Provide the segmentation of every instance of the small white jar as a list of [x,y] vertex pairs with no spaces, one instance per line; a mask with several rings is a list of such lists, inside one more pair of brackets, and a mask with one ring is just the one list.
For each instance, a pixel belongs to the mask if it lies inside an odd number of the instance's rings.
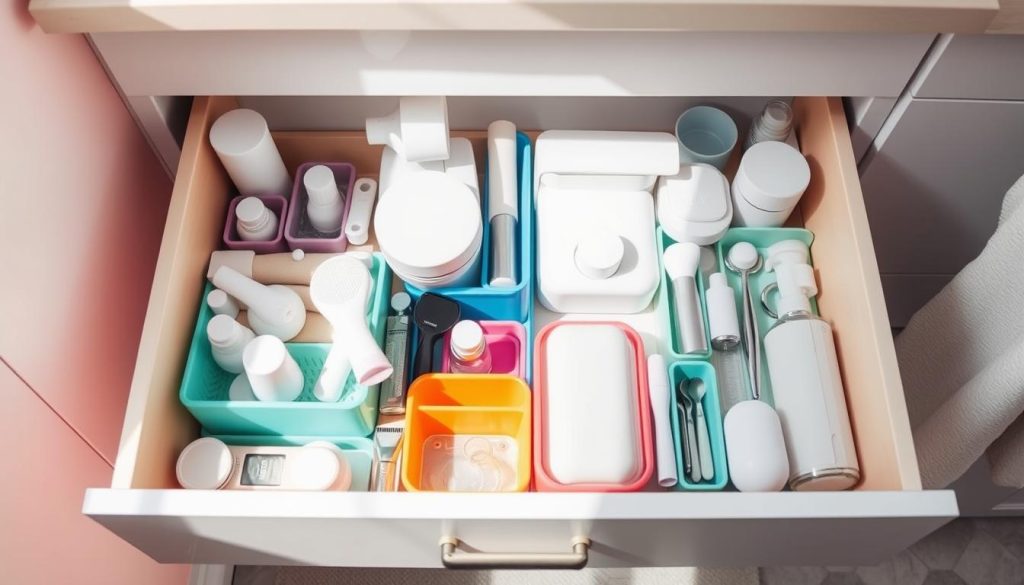
[[733,225],[751,227],[779,227],[784,224],[808,186],[810,178],[810,168],[804,156],[796,149],[786,143],[771,141],[755,143],[744,154],[732,184],[733,212]]
[[273,241],[278,235],[279,222],[277,217],[271,210],[267,208],[263,201],[256,197],[248,197],[239,202],[235,209],[236,221],[236,228],[240,239],[244,241]]

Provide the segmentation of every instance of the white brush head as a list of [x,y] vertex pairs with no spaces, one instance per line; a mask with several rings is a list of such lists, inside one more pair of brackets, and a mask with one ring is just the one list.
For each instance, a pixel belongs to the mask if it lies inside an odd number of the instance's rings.
[[663,255],[663,262],[666,270],[672,280],[685,276],[693,277],[695,275],[700,262],[701,252],[700,247],[693,243],[686,242],[673,244],[666,249]]
[[372,285],[372,279],[365,265],[358,260],[346,255],[341,255],[323,262],[314,272],[310,281],[310,297],[319,312],[333,325],[336,321],[348,319],[356,316],[363,318]]

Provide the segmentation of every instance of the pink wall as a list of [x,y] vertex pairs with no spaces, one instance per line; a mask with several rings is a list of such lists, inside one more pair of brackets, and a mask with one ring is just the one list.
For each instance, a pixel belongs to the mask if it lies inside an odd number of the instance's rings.
[[171,188],[171,184],[82,36],[44,36],[26,11],[27,0],[5,2],[0,17],[0,213],[0,373],[0,432],[10,481],[0,482],[0,581],[14,583],[113,583],[185,584],[187,567],[158,565],[80,513],[85,487],[109,485],[140,333]]
[[83,36],[43,34],[26,11],[27,0],[14,0],[0,16],[0,111],[4,112],[0,137],[0,233],[4,239],[0,254],[4,284],[0,289],[0,356],[109,462],[115,458],[132,371],[172,184],[127,111]]

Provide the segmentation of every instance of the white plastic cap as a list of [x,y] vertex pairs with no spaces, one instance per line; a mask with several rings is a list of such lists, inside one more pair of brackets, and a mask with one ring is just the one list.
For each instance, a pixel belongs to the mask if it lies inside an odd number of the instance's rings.
[[605,231],[598,231],[587,235],[577,243],[575,254],[575,261],[578,271],[588,278],[596,280],[608,279],[618,271],[625,253],[625,248],[621,237],[611,232]]
[[256,197],[247,197],[237,204],[235,211],[237,219],[248,229],[256,229],[266,220],[268,211],[263,201]]
[[220,489],[229,478],[233,465],[233,456],[227,445],[218,439],[210,437],[204,437],[196,440],[186,446],[179,456],[176,466],[176,473],[179,484],[185,489]]
[[470,320],[464,320],[458,322],[453,328],[451,334],[451,349],[457,356],[464,360],[472,360],[477,358],[482,354],[486,344],[484,337],[483,330],[477,322]]
[[700,264],[701,252],[700,246],[689,242],[671,244],[665,251],[663,255],[663,262],[666,270],[672,280],[686,276],[694,277]]
[[227,315],[216,315],[208,322],[207,329],[207,333],[210,343],[215,346],[224,347],[229,346],[239,338],[243,327],[233,318]]
[[310,201],[316,205],[332,205],[340,198],[340,194],[333,171],[328,167],[324,165],[315,165],[307,170],[303,176],[303,183]]
[[225,292],[219,289],[212,289],[206,298],[207,304],[216,315],[225,315],[235,319],[240,311],[239,305]]

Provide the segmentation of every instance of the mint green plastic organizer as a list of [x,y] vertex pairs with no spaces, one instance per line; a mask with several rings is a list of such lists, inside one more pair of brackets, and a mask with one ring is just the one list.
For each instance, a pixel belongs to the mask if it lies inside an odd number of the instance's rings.
[[[207,432],[216,435],[242,435],[364,437],[371,434],[376,423],[379,387],[358,385],[350,375],[340,401],[333,403],[320,402],[313,395],[312,390],[331,344],[301,343],[286,343],[288,351],[297,361],[304,375],[304,388],[299,398],[292,402],[227,401],[227,391],[235,375],[222,370],[213,360],[206,332],[206,326],[214,312],[202,301],[179,393],[180,400]],[[381,255],[374,253],[371,272],[374,280],[367,323],[378,343],[383,345],[392,276],[389,268]],[[203,300],[212,287],[208,283],[203,292]]]
[[[724,489],[728,482],[728,472],[723,425],[723,416],[721,410],[715,371],[710,363],[695,361],[681,361],[673,363],[669,366],[669,376],[672,400],[671,409],[671,416],[678,480],[675,490],[680,491],[714,491]],[[681,435],[682,429],[678,411],[676,389],[684,375],[690,378],[699,378],[704,381],[706,392],[702,400],[709,433],[714,471],[713,480],[694,483],[685,473]]]
[[682,354],[682,344],[678,336],[678,332],[674,296],[671,290],[672,284],[669,279],[662,260],[665,249],[676,242],[659,227],[656,232],[656,236],[658,244],[658,259],[660,270],[659,303],[660,321],[668,330],[664,338],[668,343],[668,347],[664,348],[663,354],[668,362],[687,360],[709,360],[711,356],[711,347],[709,339],[705,295],[704,278],[697,278],[697,284],[705,330],[708,351],[697,354]]
[[[742,316],[741,279],[738,274],[728,269],[725,264],[725,256],[733,244],[743,241],[753,244],[764,261],[767,250],[771,245],[786,240],[799,240],[810,248],[814,238],[813,233],[803,228],[730,228],[717,244],[716,251],[720,270],[727,275],[728,283],[734,292],[740,323],[742,328]],[[762,265],[761,270],[750,275],[749,282],[754,303],[759,335],[762,343],[762,374],[760,399],[774,406],[771,384],[767,369],[767,360],[763,351],[764,336],[776,321],[763,310],[760,299],[761,292],[764,287],[776,281],[775,273],[767,271]],[[812,311],[815,315],[819,315],[816,300],[812,298],[810,302]],[[774,294],[768,298],[773,307],[778,296]]]
[[211,435],[229,445],[248,446],[301,446],[314,441],[326,441],[336,445],[343,450],[352,471],[352,481],[351,488],[347,491],[362,492],[369,491],[373,460],[373,443],[370,439],[358,437],[302,436],[283,436],[225,435]]

